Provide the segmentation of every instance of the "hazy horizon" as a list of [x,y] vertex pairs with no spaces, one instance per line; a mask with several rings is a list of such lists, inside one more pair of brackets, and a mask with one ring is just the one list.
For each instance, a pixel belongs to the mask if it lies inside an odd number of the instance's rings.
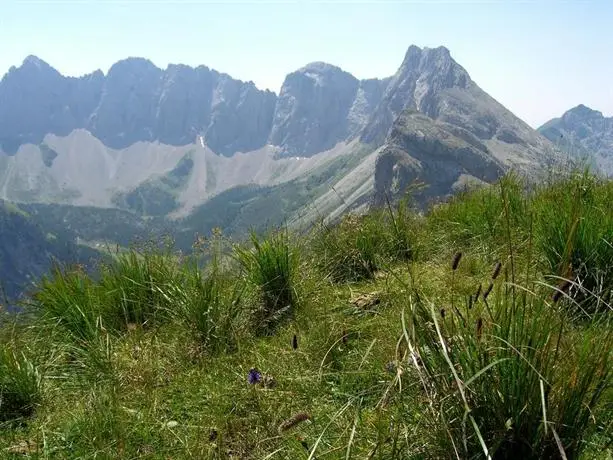
[[569,3],[560,1],[520,2],[476,1],[472,2],[362,1],[263,1],[259,2],[159,1],[108,1],[78,2],[71,0],[44,2],[36,0],[5,3],[0,21],[0,42],[11,44],[0,53],[0,75],[4,75],[11,66],[19,66],[27,55],[35,55],[66,76],[79,76],[99,69],[106,73],[113,63],[128,57],[144,57],[163,69],[169,64],[204,65],[278,94],[285,76],[310,62],[323,61],[337,66],[359,78],[383,78],[394,74],[411,44],[423,47],[445,46],[479,86],[534,128],[578,105],[582,104],[613,116],[613,62],[609,58],[613,40],[609,36],[607,18],[613,18],[613,4],[595,1]]

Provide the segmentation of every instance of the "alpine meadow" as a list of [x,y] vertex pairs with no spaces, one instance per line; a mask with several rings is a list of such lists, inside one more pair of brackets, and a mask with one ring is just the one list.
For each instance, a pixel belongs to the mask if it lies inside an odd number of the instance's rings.
[[[0,84],[0,459],[373,459],[612,460],[613,454],[613,121],[606,90],[595,83],[611,67],[597,58],[601,46],[595,37],[609,6],[595,5],[592,13],[561,3],[542,13],[539,5],[394,2],[259,5],[229,2],[93,2],[9,3],[0,22],[0,42],[12,41],[6,56],[22,53],[18,67],[9,63]],[[164,63],[173,52],[184,62],[198,62],[202,55],[240,75],[251,69],[257,84],[203,65]],[[394,38],[449,42],[449,46],[410,46],[393,62],[389,56]],[[283,76],[268,57],[291,67],[303,55],[307,63]],[[360,77],[327,62],[308,60],[315,56],[337,57]],[[82,72],[82,65],[111,62],[108,71]],[[274,76],[284,81],[276,93],[260,83]],[[521,33],[511,24],[520,15],[526,21]],[[562,54],[582,68],[563,67]],[[523,85],[529,77],[539,91]],[[531,119],[530,125],[506,107]]]

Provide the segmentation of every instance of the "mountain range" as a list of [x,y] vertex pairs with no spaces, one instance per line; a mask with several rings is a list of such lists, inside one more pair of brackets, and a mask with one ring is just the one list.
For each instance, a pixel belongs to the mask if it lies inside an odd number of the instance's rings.
[[560,148],[578,159],[587,161],[593,168],[613,177],[613,117],[606,117],[599,111],[594,110],[581,104],[567,111],[559,118],[552,119],[537,130]]
[[[40,59],[29,55],[19,68],[12,67],[0,83],[0,195],[3,199],[24,203],[39,202],[126,209],[142,215],[186,216],[218,193],[248,185],[271,187],[297,180],[341,157],[369,151],[375,156],[363,155],[367,166],[356,165],[345,173],[351,177],[351,183],[337,184],[348,195],[360,190],[356,200],[370,199],[389,182],[389,161],[392,157],[406,165],[394,152],[404,141],[418,152],[404,152],[416,161],[411,173],[418,177],[424,167],[438,180],[430,195],[447,195],[461,176],[488,182],[497,174],[482,171],[473,158],[486,158],[500,172],[510,167],[528,170],[555,162],[557,151],[553,145],[484,92],[443,46],[431,49],[410,46],[397,72],[389,78],[361,80],[333,65],[315,62],[287,75],[279,94],[258,90],[252,82],[242,82],[203,66],[170,65],[164,71],[143,58],[130,58],[114,64],[105,76],[100,70],[79,78],[65,77]],[[473,154],[444,157],[446,172],[444,179],[429,169],[428,161],[431,150],[456,148]],[[410,128],[411,112],[423,114],[418,123],[446,136],[447,141],[438,144],[422,139],[422,133]],[[400,132],[407,140],[399,141]]]
[[113,65],[106,75],[101,70],[78,78],[66,77],[37,57],[28,56],[19,67],[12,67],[0,82],[0,197],[28,215],[42,233],[64,234],[73,244],[99,245],[108,240],[125,245],[134,237],[172,232],[182,249],[189,250],[195,233],[206,233],[217,226],[234,235],[285,223],[299,228],[322,218],[333,220],[349,211],[358,211],[400,196],[414,183],[424,184],[414,195],[420,205],[447,197],[468,185],[493,182],[510,168],[534,175],[565,160],[558,143],[537,132],[482,90],[445,47],[425,48],[410,45],[396,73],[386,78],[360,80],[334,65],[315,61],[287,75],[278,95],[203,66],[170,65],[164,70],[143,58],[128,58]]

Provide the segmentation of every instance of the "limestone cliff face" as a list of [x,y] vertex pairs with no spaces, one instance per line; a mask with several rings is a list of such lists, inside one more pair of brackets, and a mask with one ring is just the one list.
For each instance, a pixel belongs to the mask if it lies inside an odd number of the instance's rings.
[[169,65],[164,71],[144,58],[129,58],[115,63],[106,75],[99,71],[79,78],[66,78],[42,60],[29,56],[19,68],[12,68],[0,82],[0,149],[12,155],[25,143],[40,144],[46,134],[66,135],[79,128],[88,130],[108,147],[121,150],[139,142],[156,142],[177,146],[195,143],[201,138],[215,153],[228,156],[258,149],[268,144],[278,147],[281,156],[310,156],[356,138],[372,146],[382,145],[397,117],[405,110],[416,110],[436,120],[448,122],[500,147],[491,149],[500,159],[513,158],[535,160],[548,145],[545,140],[488,95],[473,82],[464,68],[454,61],[446,48],[421,48],[410,46],[397,72],[390,78],[360,80],[339,68],[322,62],[311,63],[287,76],[278,97],[272,92],[258,90],[252,82],[242,82],[204,66]]
[[36,57],[28,57],[20,68],[12,68],[0,83],[0,148],[7,153],[14,153],[24,143],[40,143],[46,134],[66,135],[76,128],[86,128],[110,148],[121,149],[140,141],[158,141],[172,145],[184,145],[195,142],[197,136],[202,136],[212,149],[220,154],[229,155],[239,151],[251,151],[265,145],[270,133],[276,97],[271,91],[259,91],[253,83],[242,82],[203,66],[195,68],[181,65],[171,65],[165,70],[160,69],[148,60],[140,58],[129,58],[113,65],[106,76],[99,71],[79,78],[65,77]]
[[99,103],[91,115],[86,126],[97,137],[107,145],[113,148],[122,148],[140,140],[145,141],[154,141],[155,137],[152,128],[155,113],[156,91],[162,72],[149,61],[144,59],[127,59],[114,64],[109,71],[105,79]]
[[426,186],[414,192],[414,197],[419,201],[424,202],[433,197],[446,197],[468,182],[493,182],[504,172],[504,165],[495,159],[486,147],[472,134],[447,123],[434,120],[427,116],[411,110],[405,110],[399,116],[392,126],[389,136],[377,159],[375,167],[375,188],[374,205],[384,205],[387,199],[396,199],[411,186]]
[[9,154],[15,153],[21,145],[28,143],[40,144],[46,134],[66,135],[75,129],[87,129],[107,146],[116,149],[126,148],[137,142],[158,142],[178,146],[195,143],[199,135],[215,153],[225,155],[256,150],[269,143],[280,147],[281,154],[307,156],[329,149],[339,142],[355,138],[366,125],[381,99],[390,79],[371,79],[361,81],[337,67],[320,62],[312,63],[288,75],[278,97],[272,92],[258,90],[252,82],[243,82],[203,66],[170,65],[164,71],[144,58],[128,58],[113,65],[106,76],[100,71],[78,78],[65,77],[39,58],[29,56],[19,68],[12,68],[0,83],[0,149]]
[[145,59],[130,59],[114,64],[107,75],[102,97],[87,126],[105,144],[114,148],[124,148],[138,141],[157,141],[172,145],[184,145],[195,142],[197,136],[202,136],[209,147],[219,154],[230,155],[236,152],[254,150],[265,145],[270,131],[276,96],[271,92],[258,90],[253,83],[242,82],[203,66],[193,68],[182,65],[171,65],[164,72]]
[[450,58],[448,51],[442,47],[435,49],[421,49],[415,46],[410,46],[401,65],[396,73],[391,79],[380,102],[362,135],[364,142],[373,143],[381,142],[387,134],[397,116],[405,109],[418,110],[432,116],[434,94],[438,91],[455,86],[465,87],[469,79],[468,74]]
[[483,141],[489,141],[493,151],[503,162],[507,158],[520,162],[524,160],[532,160],[544,150],[551,150],[551,146],[546,140],[495,100],[472,81],[467,71],[452,58],[448,49],[444,47],[421,49],[412,45],[408,50],[402,64],[389,83],[382,99],[361,136],[364,142],[378,144],[383,143],[397,117],[405,110],[415,110],[437,120],[459,127]]
[[424,199],[448,195],[467,182],[490,182],[497,179],[504,171],[512,167],[529,174],[558,160],[559,152],[550,142],[514,115],[475,84],[464,68],[452,59],[448,50],[443,47],[432,49],[410,46],[402,64],[389,83],[379,104],[361,135],[362,142],[383,146],[375,167],[375,204],[381,204],[385,194],[394,196],[403,193],[414,180],[424,182],[428,187],[416,195]]
[[43,61],[33,56],[28,56],[19,68],[12,67],[0,82],[0,149],[8,153],[13,153],[24,143],[40,143],[46,134],[52,132],[62,136],[68,134],[77,126],[85,126],[88,118],[98,103],[102,90],[104,75],[99,71],[77,79],[64,77]]
[[387,80],[372,79],[360,81],[350,74],[337,67],[321,62],[314,62],[287,76],[281,90],[276,106],[270,143],[281,147],[285,155],[297,155],[308,156],[332,148],[336,143],[356,137],[365,126],[370,116],[381,99]]

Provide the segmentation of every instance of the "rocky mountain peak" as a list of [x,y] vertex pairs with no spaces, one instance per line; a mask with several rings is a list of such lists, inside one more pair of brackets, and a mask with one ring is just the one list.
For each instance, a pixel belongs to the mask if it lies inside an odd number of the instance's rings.
[[322,61],[314,61],[307,64],[301,68],[296,71],[299,72],[318,72],[322,73],[331,72],[345,72],[340,68],[332,64]]
[[359,80],[352,75],[335,66],[321,62],[313,62],[287,76],[282,86],[276,105],[270,142],[281,147],[286,155],[310,155],[333,147],[337,142],[346,138],[348,134],[348,116],[359,88]]
[[4,76],[3,80],[12,80],[11,84],[22,85],[31,83],[32,79],[38,79],[42,80],[46,78],[54,79],[61,78],[61,74],[57,70],[41,59],[33,55],[28,55],[23,61],[20,67],[11,67],[8,73]]
[[448,49],[444,47],[430,48],[420,48],[412,44],[408,49],[401,65],[391,80],[380,103],[361,137],[364,142],[377,144],[381,143],[386,137],[393,122],[404,109],[417,110],[435,119],[438,115],[438,98],[442,91],[457,87],[463,89],[467,88],[471,81],[468,72],[453,60]]
[[47,69],[51,68],[51,66],[43,60],[34,55],[28,55],[24,60],[21,67],[43,69]]
[[405,54],[401,67],[406,65],[410,62],[415,62],[416,59],[417,61],[421,58],[422,50],[419,46],[412,44],[411,44],[408,48]]
[[90,75],[83,79],[63,77],[58,71],[36,56],[28,56],[18,68],[13,67],[4,77],[0,83],[0,150],[10,154],[16,153],[19,147],[26,143],[40,143],[47,133],[66,135],[76,126],[82,125],[94,106],[91,102],[91,94],[95,93],[101,81]]
[[613,117],[605,117],[602,112],[590,108],[580,103],[579,105],[566,111],[561,117],[552,119],[539,128],[538,131],[572,156],[577,157],[582,161],[587,160],[593,168],[613,177]]
[[426,64],[430,67],[446,65],[451,62],[455,62],[451,57],[450,50],[443,46],[432,48],[425,47],[421,48],[415,45],[411,45],[408,49],[399,70],[406,69],[404,70],[426,67]]
[[328,77],[332,77],[336,75],[341,75],[346,78],[356,79],[350,73],[346,72],[340,68],[331,64],[325,62],[319,61],[315,62],[311,62],[293,73],[302,74],[311,77],[315,76]]
[[451,56],[450,52],[447,48],[442,46],[435,48],[420,48],[412,45],[407,52],[403,62],[395,76],[398,79],[414,78],[415,76],[422,81],[429,80],[428,83],[435,86],[436,90],[447,88],[457,87],[464,88],[469,84],[470,78],[466,70],[457,63]]
[[575,122],[583,120],[598,119],[604,118],[602,112],[592,109],[580,103],[579,105],[569,110],[562,115],[562,119],[566,122]]
[[140,57],[130,57],[120,60],[113,64],[109,70],[108,74],[109,76],[114,73],[122,71],[130,70],[153,71],[161,71],[153,62],[148,59]]
[[281,89],[280,96],[285,92],[294,90],[298,87],[302,88],[302,85],[314,85],[322,87],[331,87],[338,88],[349,85],[357,87],[359,81],[354,76],[338,67],[324,62],[313,62],[287,75]]

